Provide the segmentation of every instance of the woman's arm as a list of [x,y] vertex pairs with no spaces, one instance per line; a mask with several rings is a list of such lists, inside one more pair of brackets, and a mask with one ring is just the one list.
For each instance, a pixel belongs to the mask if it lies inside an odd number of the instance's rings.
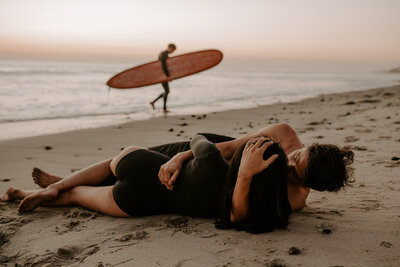
[[[186,151],[178,153],[174,156],[167,162],[161,166],[158,175],[160,182],[164,185],[169,189],[172,190],[173,186],[172,186],[174,182],[180,173],[183,162],[192,159],[194,156],[192,150],[188,150]],[[232,157],[237,148],[237,140],[231,140],[233,141],[228,141],[215,144],[215,145],[227,161]]]
[[193,158],[193,154],[192,150],[186,150],[188,151],[180,152],[178,153],[167,162],[161,166],[158,175],[160,182],[168,188],[166,189],[172,190],[174,181],[175,181],[179,174],[183,163],[185,161]]
[[246,218],[249,214],[249,196],[250,186],[253,176],[265,169],[274,162],[278,155],[274,154],[266,160],[263,159],[263,155],[265,151],[272,143],[272,141],[266,141],[267,139],[263,137],[251,139],[247,142],[243,152],[239,168],[238,175],[232,198],[232,209],[230,215],[231,222],[238,222]]

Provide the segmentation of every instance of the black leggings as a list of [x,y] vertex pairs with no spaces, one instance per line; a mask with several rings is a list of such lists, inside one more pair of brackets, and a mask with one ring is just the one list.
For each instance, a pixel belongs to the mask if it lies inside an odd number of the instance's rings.
[[[171,143],[167,144],[158,146],[150,147],[148,149],[153,151],[158,152],[171,158],[177,154],[177,153],[182,152],[189,150],[190,150],[190,142],[188,141],[185,141],[181,142]],[[204,136],[210,141],[213,143],[219,143],[234,140],[235,138],[230,137],[216,134],[208,133],[199,133],[199,134]],[[105,186],[114,185],[118,180],[119,179],[112,174],[108,177],[101,183],[97,186]]]
[[159,167],[170,159],[170,158],[160,153],[146,149],[142,149],[131,152],[122,158],[117,165],[115,171],[119,181],[116,184],[113,189],[113,193],[114,199],[119,207],[126,213],[132,216],[141,216],[145,215],[171,213],[171,206],[168,202],[168,192],[160,182],[158,178]]
[[182,166],[181,172],[174,183],[174,188],[172,191],[168,190],[159,182],[158,173],[161,166],[171,158],[156,151],[145,149],[136,150],[123,157],[116,166],[115,173],[119,180],[113,188],[113,195],[117,204],[124,212],[133,216],[139,216],[168,213],[175,213],[198,217],[214,217],[217,215],[220,198],[221,193],[224,185],[227,168],[227,163],[218,149],[214,144],[201,135],[196,135],[189,144],[193,153],[193,159],[185,162]]

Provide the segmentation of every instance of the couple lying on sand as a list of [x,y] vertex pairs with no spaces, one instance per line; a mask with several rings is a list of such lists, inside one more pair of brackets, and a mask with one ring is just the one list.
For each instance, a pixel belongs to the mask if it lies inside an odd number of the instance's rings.
[[147,148],[132,146],[125,148],[116,157],[99,162],[65,178],[54,176],[34,167],[32,175],[35,182],[44,189],[31,191],[9,188],[0,201],[22,200],[18,208],[21,212],[33,210],[39,206],[54,206],[77,205],[115,217],[146,216],[146,215],[172,213],[198,217],[216,218],[216,228],[234,228],[254,233],[271,231],[275,228],[285,228],[288,224],[290,212],[304,208],[310,188],[320,191],[337,191],[348,183],[353,159],[353,152],[333,145],[314,144],[305,148],[294,130],[288,124],[276,124],[245,135],[238,139],[212,134],[198,134],[189,142],[182,142]]

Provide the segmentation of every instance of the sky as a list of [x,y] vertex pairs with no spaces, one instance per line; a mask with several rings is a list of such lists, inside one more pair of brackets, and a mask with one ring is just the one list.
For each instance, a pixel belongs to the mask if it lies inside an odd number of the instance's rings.
[[251,0],[243,1],[229,0],[129,0],[0,0],[0,58],[81,58],[90,59],[121,60],[133,58],[155,58],[171,41],[177,45],[176,54],[211,48],[221,49],[225,58],[246,60],[317,61],[382,62],[400,64],[400,0]]

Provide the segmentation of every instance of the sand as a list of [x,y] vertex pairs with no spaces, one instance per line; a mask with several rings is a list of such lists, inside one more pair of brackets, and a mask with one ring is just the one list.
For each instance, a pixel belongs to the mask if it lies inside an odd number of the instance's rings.
[[53,208],[41,207],[30,213],[18,214],[17,209],[18,202],[0,203],[0,266],[12,266],[16,263],[20,265],[35,266],[73,265],[80,266],[355,266],[398,266],[400,257],[400,85],[395,87],[321,96],[294,103],[284,103],[250,109],[186,116],[171,116],[107,127],[5,141],[0,142],[0,191],[2,195],[11,185],[28,190],[38,188],[32,181],[30,174],[33,167],[37,166],[59,176],[65,176],[97,161],[114,156],[124,147],[131,145],[150,146],[170,142],[187,140],[197,132],[211,132],[238,137],[243,134],[273,123],[288,122],[297,132],[306,146],[315,142],[351,146],[355,153],[355,182],[353,186],[337,193],[323,193],[312,191],[303,210],[292,214],[287,229],[256,235],[230,230],[216,230],[211,219],[201,219],[175,215],[152,216],[141,218],[114,218],[77,207],[67,207]]

